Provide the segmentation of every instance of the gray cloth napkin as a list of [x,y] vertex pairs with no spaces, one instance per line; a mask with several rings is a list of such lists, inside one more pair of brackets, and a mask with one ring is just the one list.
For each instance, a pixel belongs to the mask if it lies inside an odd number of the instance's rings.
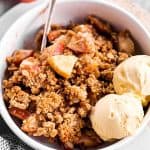
[[[0,116],[0,150],[33,150],[25,144],[16,136],[12,133],[12,132],[4,122]],[[117,3],[123,7],[124,7],[129,11],[130,11],[136,16],[138,16],[142,23],[150,30],[150,27],[148,22],[146,21],[149,20],[149,14],[144,10],[137,6],[132,5],[131,1],[129,0],[108,0],[108,1]],[[141,3],[144,7],[145,5],[147,9],[150,10],[150,4],[149,0],[136,0],[134,1]],[[9,2],[13,2],[13,4],[15,0],[3,0],[3,2],[4,4],[4,1],[9,3]],[[2,10],[2,5],[0,5],[0,12],[4,10]],[[2,4],[2,0],[0,0],[0,4]]]
[[0,150],[33,150],[30,148],[25,144],[18,138],[17,139],[17,135],[16,137],[4,122],[0,116]]

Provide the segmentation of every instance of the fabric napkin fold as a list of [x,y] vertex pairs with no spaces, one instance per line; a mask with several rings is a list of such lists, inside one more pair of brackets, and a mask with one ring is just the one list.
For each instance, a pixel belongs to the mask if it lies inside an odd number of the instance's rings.
[[0,150],[32,150],[32,149],[22,142],[17,136],[12,133],[12,132],[7,126],[4,122],[0,116]]
[[[0,116],[0,150],[31,150],[33,149],[29,147],[25,144],[16,136],[15,136],[12,132],[7,126],[4,122]],[[132,0],[106,0],[112,3],[114,3],[124,8],[135,15],[135,16],[141,20],[141,21],[150,32],[150,25],[149,21],[150,15],[147,11],[143,9],[138,5],[132,2],[130,1]],[[149,2],[150,4],[149,0],[146,0],[142,2],[144,3],[144,2],[148,3]]]

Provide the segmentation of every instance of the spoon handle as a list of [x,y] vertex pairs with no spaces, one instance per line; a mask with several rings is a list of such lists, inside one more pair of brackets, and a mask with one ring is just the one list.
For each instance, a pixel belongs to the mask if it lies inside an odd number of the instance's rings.
[[47,35],[51,29],[51,20],[52,14],[56,1],[57,0],[49,0],[48,7],[48,13],[44,27],[43,39],[42,40],[41,47],[41,51],[46,47],[47,39]]

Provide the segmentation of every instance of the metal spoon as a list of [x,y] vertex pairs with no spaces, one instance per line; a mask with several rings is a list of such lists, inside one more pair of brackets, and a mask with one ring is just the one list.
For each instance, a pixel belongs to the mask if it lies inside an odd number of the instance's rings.
[[48,13],[46,21],[44,26],[44,30],[43,37],[41,45],[41,51],[43,51],[43,50],[46,46],[47,40],[47,36],[49,32],[51,29],[51,20],[52,14],[56,1],[57,0],[49,0],[48,7]]

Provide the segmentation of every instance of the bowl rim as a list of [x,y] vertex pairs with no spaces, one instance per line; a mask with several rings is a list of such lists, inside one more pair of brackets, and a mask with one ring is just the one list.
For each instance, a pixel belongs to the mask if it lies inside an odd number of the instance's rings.
[[[30,137],[19,128],[13,120],[8,111],[5,105],[2,94],[2,87],[1,82],[2,84],[2,79],[0,79],[0,105],[1,105],[0,109],[0,113],[3,119],[11,130],[12,130],[14,134],[18,137],[24,142],[31,147],[34,148],[41,150],[53,150],[56,148],[52,148],[45,145],[35,140]],[[133,15],[121,7],[111,3],[105,1],[93,0],[68,0],[70,1],[64,0],[60,0],[59,3],[70,3],[77,2],[96,3],[99,5],[107,5],[107,6],[112,8],[126,16],[131,20],[132,20],[137,24],[138,24],[145,34],[148,40],[149,39],[150,41],[150,34],[148,31],[140,21]],[[146,118],[142,124],[142,125],[133,136],[128,137],[123,139],[118,142],[108,146],[105,148],[101,148],[101,150],[112,150],[120,148],[121,146],[126,144],[130,142],[137,136],[141,133],[141,132],[146,126],[150,119],[150,116],[147,116],[147,114],[143,117]],[[7,36],[11,30],[15,27],[18,22],[30,14],[30,12],[37,11],[37,10],[45,8],[47,6],[48,0],[44,0],[42,4],[37,6],[34,8],[28,11],[22,15],[14,22],[1,39],[0,43],[0,47],[1,47],[1,43],[3,43],[8,36]]]

